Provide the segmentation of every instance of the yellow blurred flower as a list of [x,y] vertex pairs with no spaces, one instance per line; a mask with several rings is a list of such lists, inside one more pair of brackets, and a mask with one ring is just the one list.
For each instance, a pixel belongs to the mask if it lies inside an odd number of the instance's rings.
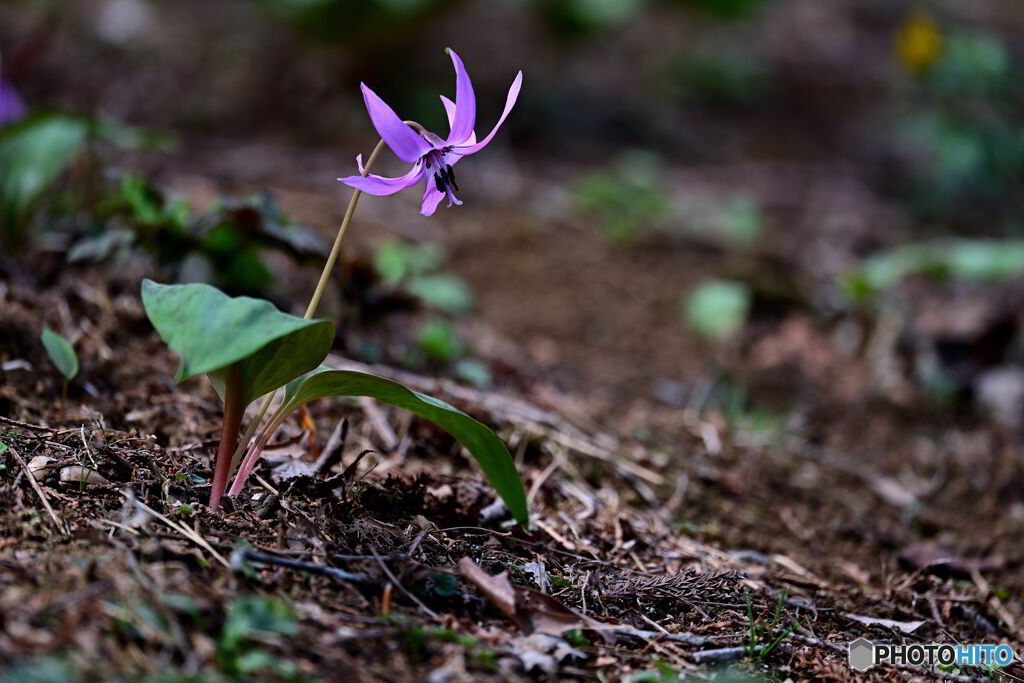
[[920,9],[915,9],[909,13],[896,35],[895,46],[898,57],[905,68],[913,74],[919,74],[927,70],[938,58],[941,52],[941,45],[942,39],[937,24],[930,14]]

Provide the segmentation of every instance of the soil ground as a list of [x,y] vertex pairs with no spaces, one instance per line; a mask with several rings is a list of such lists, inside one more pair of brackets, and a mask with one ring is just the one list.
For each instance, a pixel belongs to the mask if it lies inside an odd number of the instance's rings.
[[[877,314],[829,307],[837,278],[870,245],[886,244],[908,229],[906,216],[857,169],[812,159],[806,139],[786,162],[686,164],[665,171],[679,195],[721,196],[741,187],[765,205],[765,234],[754,248],[737,251],[692,234],[652,229],[625,246],[611,243],[575,210],[565,182],[592,168],[587,162],[495,156],[466,163],[468,204],[429,220],[417,216],[414,197],[363,200],[341,272],[357,270],[382,236],[437,242],[447,248],[447,268],[470,283],[477,305],[458,330],[495,378],[485,391],[387,363],[373,368],[450,402],[497,428],[516,456],[531,500],[532,529],[512,526],[471,460],[431,425],[369,403],[317,402],[311,408],[314,436],[289,423],[244,493],[221,514],[204,507],[221,411],[215,393],[203,383],[173,384],[176,361],[145,320],[137,294],[146,260],[110,266],[64,265],[61,255],[39,250],[19,259],[0,254],[0,439],[8,448],[0,454],[0,679],[28,680],[620,680],[649,671],[647,679],[910,680],[1024,677],[1019,661],[1001,672],[881,667],[859,676],[846,664],[849,641],[1001,643],[1024,649],[1024,455],[1019,418],[973,394],[976,378],[1009,356],[1024,334],[1021,287],[910,282]],[[220,193],[270,188],[287,213],[329,234],[340,207],[332,179],[356,142],[328,153],[295,141],[257,143],[192,134],[181,151],[158,159],[120,158],[202,207]],[[742,278],[756,291],[752,317],[736,339],[715,346],[687,332],[680,322],[680,295],[706,276]],[[43,324],[70,332],[83,367],[66,398],[36,339]],[[339,339],[332,363],[359,363],[362,339],[397,344],[411,335],[407,318],[372,328],[356,321]],[[463,557],[533,593],[513,621],[468,573]],[[936,357],[961,371],[962,392],[942,400],[921,386],[914,369]],[[280,298],[301,303],[315,281],[315,269],[292,269],[281,283]],[[289,477],[326,450],[331,455],[322,471]],[[79,103],[100,78],[93,74],[67,96]],[[334,291],[324,310],[339,316],[349,304]],[[778,135],[798,140],[803,120]],[[748,121],[751,139],[765,135]]]

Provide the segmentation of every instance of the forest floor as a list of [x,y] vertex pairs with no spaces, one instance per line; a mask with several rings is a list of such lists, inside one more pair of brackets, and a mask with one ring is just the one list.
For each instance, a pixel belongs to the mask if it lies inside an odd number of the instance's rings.
[[[174,361],[142,315],[132,268],[66,267],[45,253],[32,268],[8,264],[10,278],[0,284],[0,345],[8,359],[0,392],[0,647],[9,680],[215,680],[237,676],[273,680],[487,680],[491,679],[674,680],[674,676],[852,680],[846,644],[861,637],[880,642],[1024,643],[1020,534],[1024,523],[1024,463],[1015,434],[976,407],[935,402],[908,379],[904,326],[919,334],[949,335],[950,316],[961,321],[957,338],[981,355],[1019,291],[908,289],[904,321],[825,319],[799,306],[776,306],[751,321],[739,342],[717,348],[681,334],[677,315],[664,315],[688,280],[735,267],[727,256],[704,244],[655,236],[621,248],[569,221],[523,226],[486,207],[450,213],[452,229],[442,234],[452,269],[472,284],[480,311],[459,329],[496,373],[495,388],[484,391],[390,367],[374,368],[469,411],[498,429],[518,461],[531,501],[532,529],[511,526],[472,462],[431,425],[368,403],[317,403],[311,408],[315,439],[295,424],[272,446],[255,482],[221,514],[205,508],[219,416],[217,396],[204,384],[173,385]],[[41,320],[73,333],[83,370],[62,407],[60,386],[36,341]],[[931,672],[907,666],[873,668],[872,678],[1024,676],[1017,663],[1000,673],[979,669]],[[375,224],[385,203],[367,202],[360,232]],[[721,391],[742,385],[746,396],[730,409]],[[782,255],[748,256],[768,269]],[[368,241],[358,237],[349,249],[358,255]]]
[[[512,525],[473,461],[432,425],[367,401],[316,401],[306,423],[285,425],[242,494],[216,514],[206,507],[221,415],[219,401],[206,380],[174,385],[176,362],[142,313],[138,282],[156,272],[155,258],[137,255],[107,264],[68,263],[59,243],[0,258],[0,681],[295,681],[633,680],[1024,680],[1024,666],[931,670],[885,665],[859,675],[847,665],[848,642],[1006,644],[1024,650],[1024,316],[1024,286],[910,279],[863,308],[841,302],[842,277],[868,253],[931,235],[887,185],[885,160],[860,138],[887,102],[875,47],[891,39],[835,3],[810,2],[767,16],[769,41],[782,55],[781,100],[749,115],[675,103],[666,138],[661,178],[671,211],[703,202],[719,207],[741,193],[759,206],[760,236],[741,244],[695,228],[702,216],[674,214],[658,226],[641,215],[631,240],[608,239],[602,211],[580,210],[575,181],[616,166],[607,148],[639,144],[663,119],[634,121],[629,102],[649,96],[633,59],[680,43],[657,14],[622,37],[622,53],[600,40],[572,51],[575,67],[551,73],[601,73],[588,101],[556,78],[517,133],[528,143],[513,156],[496,145],[458,167],[465,205],[422,218],[413,192],[362,200],[337,274],[346,285],[328,290],[321,312],[341,329],[331,364],[362,364],[447,401],[496,428],[514,455],[530,497],[531,528]],[[357,97],[337,96],[343,66],[353,82],[400,71],[378,48],[357,61],[342,50],[307,60],[306,46],[266,18],[244,41],[221,38],[252,19],[257,3],[164,2],[146,48],[98,51],[84,27],[93,3],[82,3],[43,62],[40,91],[69,111],[100,111],[180,133],[178,152],[123,154],[104,163],[134,170],[201,212],[220,198],[269,189],[286,214],[330,237],[347,195],[333,179],[352,168],[357,145],[327,137],[369,132]],[[455,323],[460,338],[490,373],[492,385],[478,389],[401,362],[420,311],[372,311],[376,295],[355,276],[372,270],[372,249],[384,238],[443,246],[446,269],[469,284],[476,307]],[[734,337],[712,344],[687,330],[680,305],[686,293],[708,276],[744,282],[752,292],[751,315]],[[499,33],[515,43],[525,30],[486,3],[417,35],[461,35],[501,73],[534,42],[492,48]],[[44,324],[69,336],[82,362],[66,395],[38,340]],[[294,310],[308,298],[320,269],[275,262],[274,302]],[[586,125],[562,127],[558,108],[572,106]],[[830,62],[816,59],[815,47],[851,50]],[[0,8],[12,27],[21,9]]]

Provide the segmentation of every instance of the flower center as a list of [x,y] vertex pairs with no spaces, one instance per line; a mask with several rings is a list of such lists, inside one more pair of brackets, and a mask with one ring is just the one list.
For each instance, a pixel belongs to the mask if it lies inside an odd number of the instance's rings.
[[446,147],[439,150],[433,150],[424,155],[424,159],[427,173],[432,176],[437,190],[442,193],[447,194],[452,190],[459,191],[455,178],[452,166],[445,162],[445,153],[450,149]]

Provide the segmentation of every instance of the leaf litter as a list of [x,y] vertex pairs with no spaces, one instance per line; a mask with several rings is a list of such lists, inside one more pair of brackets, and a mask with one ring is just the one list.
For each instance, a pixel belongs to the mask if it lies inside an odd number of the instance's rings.
[[[88,321],[93,333],[79,338],[83,383],[73,389],[63,416],[54,403],[61,381],[11,365],[0,385],[0,439],[8,448],[0,456],[0,662],[11,671],[55,667],[83,679],[141,679],[160,670],[184,677],[202,672],[283,680],[331,678],[347,670],[354,680],[447,680],[621,677],[663,666],[697,674],[707,665],[731,665],[751,676],[849,678],[844,645],[857,637],[1021,643],[1019,585],[1007,570],[1021,561],[996,524],[990,545],[928,544],[904,531],[908,512],[922,524],[966,534],[969,522],[922,503],[973,495],[962,486],[936,488],[926,477],[858,462],[840,449],[791,440],[769,450],[709,415],[687,413],[682,427],[687,460],[665,460],[655,447],[589,421],[571,396],[566,414],[551,408],[562,401],[478,389],[387,368],[373,368],[415,388],[436,394],[498,428],[523,467],[537,525],[530,531],[517,528],[447,435],[426,423],[366,404],[315,403],[300,424],[289,424],[255,481],[219,515],[204,507],[219,407],[211,388],[194,398],[168,382],[175,363],[143,325],[141,310],[113,280],[85,275],[90,300],[72,298],[75,319]],[[38,309],[56,309],[62,291],[39,292],[5,287],[3,325],[16,331],[31,329]],[[773,640],[750,643],[750,614]],[[883,679],[927,674],[911,668],[882,668]],[[333,368],[365,370],[365,366],[331,356]],[[828,493],[867,484],[862,498]],[[21,356],[34,368],[45,364],[36,351]],[[104,346],[125,349],[126,362],[105,353]],[[869,552],[889,561],[880,568],[868,565]],[[323,451],[307,448],[316,431]]]

